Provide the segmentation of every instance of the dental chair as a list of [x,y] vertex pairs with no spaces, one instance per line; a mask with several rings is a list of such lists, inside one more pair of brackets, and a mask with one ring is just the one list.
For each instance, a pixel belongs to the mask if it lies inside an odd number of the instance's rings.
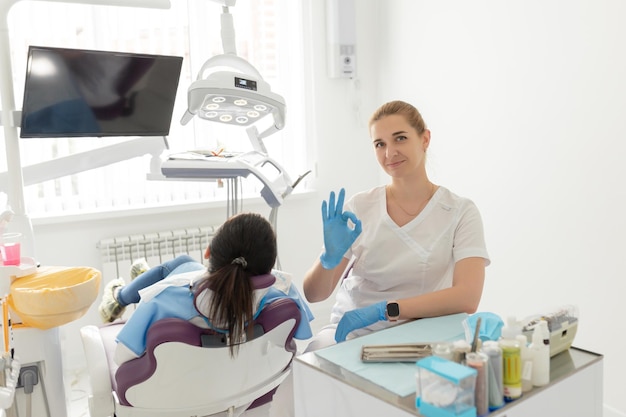
[[276,299],[264,307],[254,322],[254,337],[241,344],[235,358],[231,357],[223,335],[181,319],[169,318],[157,321],[148,329],[146,354],[124,363],[118,367],[113,360],[116,336],[124,323],[118,322],[101,326],[88,325],[80,329],[90,379],[89,412],[91,417],[131,417],[239,416],[269,402],[278,386],[289,375],[292,360],[297,349],[293,336],[300,320],[300,312],[293,299]]

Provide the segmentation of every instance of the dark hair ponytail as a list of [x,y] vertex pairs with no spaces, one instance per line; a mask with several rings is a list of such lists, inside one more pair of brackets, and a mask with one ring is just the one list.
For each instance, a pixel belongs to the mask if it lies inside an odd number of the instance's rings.
[[206,277],[200,282],[195,291],[196,295],[207,289],[211,290],[213,294],[210,305],[197,305],[198,311],[211,319],[214,324],[222,326],[229,332],[231,355],[235,355],[239,344],[252,334],[252,323],[254,312],[254,291],[250,277],[271,272],[277,256],[276,237],[271,225],[265,218],[255,213],[242,213],[232,217],[221,226],[213,237],[210,246],[209,269]]

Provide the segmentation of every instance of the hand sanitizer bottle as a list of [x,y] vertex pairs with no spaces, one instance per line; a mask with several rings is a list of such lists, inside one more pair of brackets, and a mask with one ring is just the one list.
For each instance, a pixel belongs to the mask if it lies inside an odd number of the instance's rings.
[[539,387],[547,385],[550,380],[550,334],[547,321],[541,319],[533,332],[531,345],[529,347],[533,362],[532,380],[534,386]]
[[507,317],[507,324],[502,329],[499,344],[502,350],[503,364],[503,387],[504,401],[509,402],[514,401],[522,396],[521,363],[521,350],[519,342],[515,337],[521,333],[521,327],[517,322],[514,316]]
[[527,337],[523,334],[521,334],[516,336],[516,338],[520,344],[521,355],[522,373],[522,392],[524,393],[528,392],[533,389],[532,374],[533,358],[529,349]]

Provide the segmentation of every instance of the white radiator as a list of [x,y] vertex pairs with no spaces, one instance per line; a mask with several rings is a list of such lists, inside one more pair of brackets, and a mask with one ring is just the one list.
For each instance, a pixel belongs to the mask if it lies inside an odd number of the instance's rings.
[[104,239],[96,244],[101,253],[103,282],[106,283],[111,280],[120,277],[128,280],[131,263],[140,258],[145,258],[150,266],[154,266],[183,254],[187,254],[199,262],[203,261],[205,251],[214,233],[219,226],[212,226],[200,228],[192,228],[116,237]]

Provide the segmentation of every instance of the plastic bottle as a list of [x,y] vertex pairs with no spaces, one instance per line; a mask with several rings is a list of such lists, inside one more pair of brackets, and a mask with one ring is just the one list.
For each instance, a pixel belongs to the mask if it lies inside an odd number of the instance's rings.
[[525,335],[521,334],[516,336],[518,341],[520,342],[521,357],[522,371],[522,392],[524,393],[532,390],[533,384],[532,376],[533,364],[533,358],[528,345],[528,340]]
[[440,343],[438,343],[433,346],[432,351],[432,356],[436,356],[452,361],[453,359],[452,347],[450,343],[444,342]]
[[550,380],[550,334],[547,321],[541,319],[540,321],[533,331],[532,342],[529,348],[532,358],[533,363],[532,382],[534,386],[539,387],[547,385]]
[[485,341],[482,346],[482,352],[486,354],[489,358],[488,375],[489,410],[492,411],[504,406],[503,383],[503,372],[502,367],[503,363],[502,356],[502,350],[497,341]]
[[471,345],[466,340],[460,339],[461,340],[454,341],[452,345],[452,353],[453,361],[460,364],[463,364],[465,360],[465,355],[471,351]]
[[489,358],[485,353],[479,352],[470,352],[466,354],[465,365],[474,369],[477,371],[475,386],[475,400],[474,398],[477,416],[481,417],[489,414],[489,379]]
[[517,399],[522,396],[521,370],[521,351],[520,344],[516,337],[521,334],[521,327],[517,322],[514,316],[507,317],[507,323],[502,329],[499,344],[502,349],[503,361],[503,387],[504,401],[509,402]]

